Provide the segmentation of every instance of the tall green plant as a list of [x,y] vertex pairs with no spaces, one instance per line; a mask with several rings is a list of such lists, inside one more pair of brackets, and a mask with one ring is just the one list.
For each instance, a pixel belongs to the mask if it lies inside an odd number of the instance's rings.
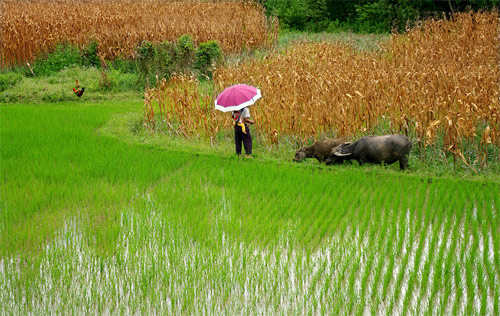
[[157,78],[169,78],[171,74],[175,71],[176,63],[177,63],[174,45],[167,41],[158,43],[154,43],[147,41],[143,41],[137,49],[136,65],[139,75],[138,81],[147,84],[156,82]]
[[82,61],[82,57],[78,48],[70,45],[64,44],[60,44],[55,47],[54,51],[44,56],[40,56],[34,63],[32,68],[33,72],[29,71],[26,72],[26,75],[40,75],[44,76],[49,75],[71,66],[80,65]]
[[180,68],[185,68],[193,62],[196,53],[196,49],[193,38],[189,35],[183,35],[178,38],[175,48],[175,51],[177,63]]
[[83,48],[81,52],[82,58],[82,64],[86,66],[100,67],[100,59],[98,55],[98,43],[96,40],[92,40]]
[[217,62],[220,62],[222,58],[222,51],[219,45],[216,41],[208,41],[208,42],[200,44],[196,52],[196,57],[194,67],[199,70],[203,74],[211,76],[212,65]]
[[151,64],[153,59],[155,55],[155,51],[152,43],[148,41],[143,41],[139,47],[137,47],[136,63],[137,69],[139,73],[139,77],[138,81],[142,82],[149,81],[150,76],[152,72]]

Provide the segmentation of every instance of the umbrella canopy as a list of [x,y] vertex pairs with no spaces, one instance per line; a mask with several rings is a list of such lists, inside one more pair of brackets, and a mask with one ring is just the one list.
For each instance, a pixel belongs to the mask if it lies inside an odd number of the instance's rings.
[[261,91],[254,87],[244,84],[238,84],[227,88],[220,93],[217,97],[215,103],[215,109],[225,112],[233,111],[237,111],[254,103],[261,97]]

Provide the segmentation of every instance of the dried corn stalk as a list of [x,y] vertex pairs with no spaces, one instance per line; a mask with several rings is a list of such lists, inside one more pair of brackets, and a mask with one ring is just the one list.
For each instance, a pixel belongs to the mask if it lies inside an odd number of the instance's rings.
[[185,0],[173,1],[147,0],[139,1],[114,0],[106,1],[91,0],[83,1],[59,0],[35,0],[31,1],[5,0],[0,2],[1,58],[1,67],[30,62],[38,55],[51,51],[58,43],[67,42],[82,47],[92,40],[97,40],[103,58],[129,57],[133,55],[136,47],[144,40],[151,41],[174,41],[184,34],[189,34],[198,42],[205,42],[209,40],[217,40],[225,52],[240,52],[245,49],[268,44],[275,40],[277,32],[276,25],[269,27],[263,8],[252,2],[242,1],[234,1],[214,2]]

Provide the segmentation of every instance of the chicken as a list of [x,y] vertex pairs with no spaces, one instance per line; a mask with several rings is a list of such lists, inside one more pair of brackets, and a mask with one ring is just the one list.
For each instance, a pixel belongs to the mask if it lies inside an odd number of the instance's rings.
[[79,88],[80,86],[77,78],[76,80],[76,85],[74,89],[73,87],[73,92],[79,97],[81,97],[83,94],[85,90],[85,89],[83,86],[80,90]]
[[83,94],[85,90],[85,89],[83,86],[81,89],[73,88],[73,92],[79,97],[81,97]]

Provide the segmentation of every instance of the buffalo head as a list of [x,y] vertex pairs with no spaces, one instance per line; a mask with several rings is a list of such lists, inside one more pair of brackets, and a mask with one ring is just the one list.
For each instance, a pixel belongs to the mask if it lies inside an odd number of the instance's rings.
[[298,162],[299,162],[303,161],[306,157],[306,147],[302,147],[296,151],[295,156],[293,160],[293,161]]
[[334,164],[341,164],[348,156],[352,155],[351,144],[353,143],[349,142],[344,142],[344,143],[340,145],[333,148],[328,158],[325,162],[327,165]]

